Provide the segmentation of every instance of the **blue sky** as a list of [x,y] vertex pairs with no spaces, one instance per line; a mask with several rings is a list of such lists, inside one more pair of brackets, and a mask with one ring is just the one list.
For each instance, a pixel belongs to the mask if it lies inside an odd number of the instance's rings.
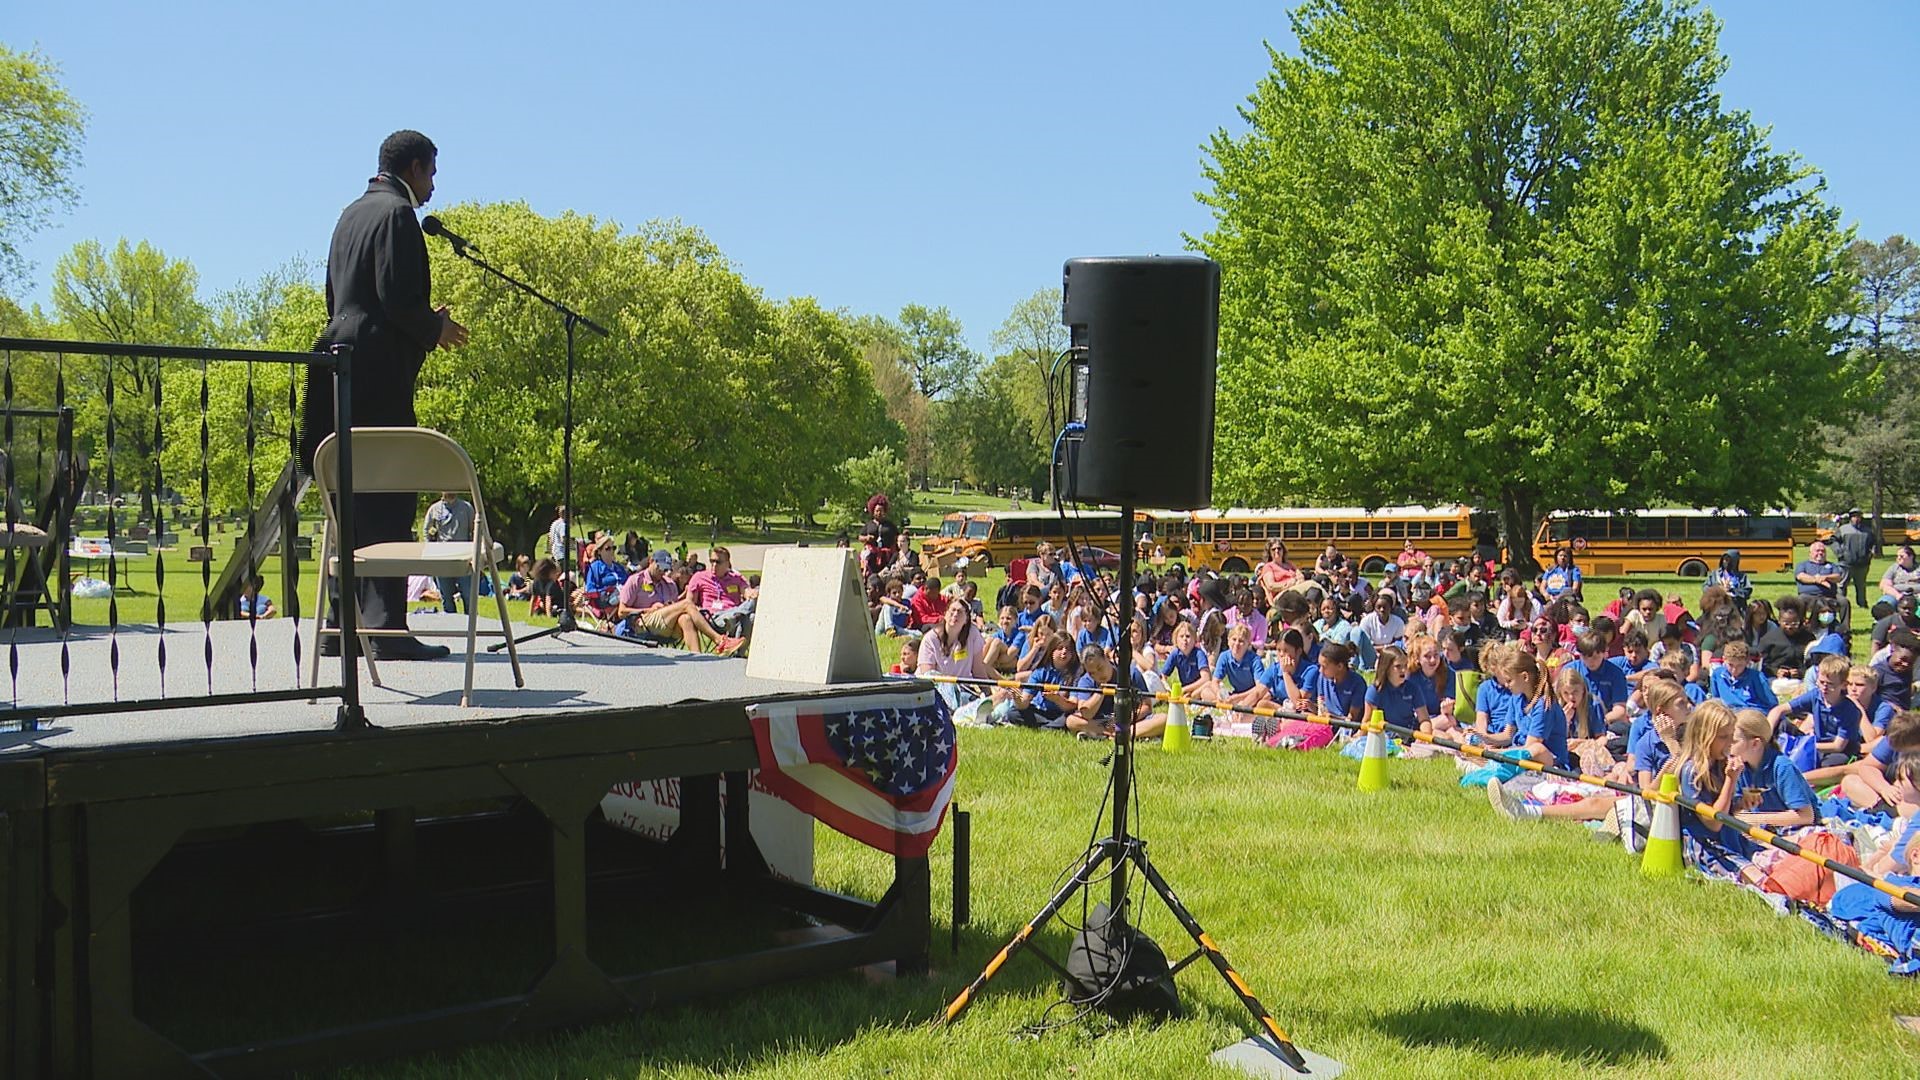
[[[1269,66],[1263,41],[1291,49],[1285,5],[1222,0],[1190,5],[1113,2],[919,4],[521,4],[375,5],[70,0],[9,6],[0,42],[45,50],[91,115],[78,207],[27,245],[36,269],[27,299],[45,301],[53,262],[78,240],[146,239],[197,266],[207,293],[252,278],[297,254],[320,260],[337,210],[360,191],[381,137],[399,126],[426,130],[441,147],[438,204],[522,198],[545,214],[571,209],[630,225],[675,216],[706,231],[748,279],[772,296],[813,295],[829,306],[893,315],[907,302],[950,306],[981,350],[1015,301],[1057,282],[1061,260],[1074,255],[1173,252],[1211,221],[1197,201],[1204,140],[1219,127],[1237,127],[1236,109]],[[1920,93],[1920,5],[1895,2],[1732,0],[1717,5],[1731,67],[1723,92],[1826,174],[1832,199],[1866,239],[1920,231],[1911,197],[1919,160],[1908,116]]]

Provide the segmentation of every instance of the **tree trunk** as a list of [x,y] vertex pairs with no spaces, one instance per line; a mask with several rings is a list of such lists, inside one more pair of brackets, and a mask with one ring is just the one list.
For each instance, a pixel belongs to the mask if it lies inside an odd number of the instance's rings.
[[1880,469],[1875,469],[1873,475],[1873,518],[1873,550],[1876,557],[1883,555],[1884,522],[1883,517],[1884,478]]
[[1500,526],[1501,540],[1508,553],[1508,564],[1518,571],[1525,580],[1531,580],[1540,574],[1541,568],[1533,554],[1531,546],[1536,528],[1535,509],[1532,496],[1506,487],[1500,494]]

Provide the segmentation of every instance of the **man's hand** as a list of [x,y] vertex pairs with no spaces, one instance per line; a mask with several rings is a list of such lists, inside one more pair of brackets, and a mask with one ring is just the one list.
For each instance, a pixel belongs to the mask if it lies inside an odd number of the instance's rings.
[[434,310],[441,320],[441,329],[437,344],[440,348],[457,348],[465,345],[469,338],[469,332],[466,327],[454,320],[447,305],[442,305]]

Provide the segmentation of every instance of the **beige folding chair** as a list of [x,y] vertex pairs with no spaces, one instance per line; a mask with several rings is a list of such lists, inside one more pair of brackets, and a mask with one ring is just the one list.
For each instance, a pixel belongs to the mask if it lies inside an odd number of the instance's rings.
[[[440,432],[417,427],[353,427],[354,470],[353,493],[465,492],[475,508],[473,542],[395,541],[358,545],[353,553],[356,578],[421,575],[467,578],[466,670],[461,706],[470,704],[477,637],[481,634],[506,638],[516,688],[525,686],[497,568],[505,549],[492,540],[475,468],[465,449]],[[336,499],[339,475],[337,437],[330,434],[316,449],[313,475],[327,519],[318,564],[318,606],[310,685],[317,685],[321,639],[341,633],[326,625],[329,583],[338,570]],[[460,631],[368,630],[362,614],[357,623],[371,681],[382,686],[370,645],[372,638],[382,636],[463,637]],[[482,571],[489,576],[501,623],[499,631],[477,629],[479,582]]]

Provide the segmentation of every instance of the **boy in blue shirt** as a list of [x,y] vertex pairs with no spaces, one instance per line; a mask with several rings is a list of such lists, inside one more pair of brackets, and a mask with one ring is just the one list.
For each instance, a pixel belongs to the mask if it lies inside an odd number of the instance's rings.
[[1622,635],[1622,655],[1610,658],[1608,662],[1619,669],[1633,689],[1639,689],[1646,673],[1654,667],[1649,656],[1650,644],[1643,630],[1633,629]]
[[1782,719],[1790,715],[1798,718],[1793,725],[1797,732],[1815,737],[1821,768],[1843,767],[1856,755],[1861,738],[1861,711],[1846,695],[1847,679],[1852,664],[1845,656],[1826,655],[1820,661],[1815,674],[1815,687],[1785,703],[1777,704],[1768,715],[1769,722],[1777,726]]
[[1606,724],[1628,721],[1628,702],[1632,691],[1625,669],[1609,661],[1607,654],[1607,639],[1597,632],[1590,631],[1576,639],[1577,662],[1588,684],[1589,692],[1600,707]]
[[1710,685],[1712,696],[1737,711],[1749,708],[1771,711],[1779,704],[1769,682],[1758,668],[1752,664],[1750,648],[1746,642],[1735,640],[1726,643],[1721,651],[1722,664],[1711,670]]

